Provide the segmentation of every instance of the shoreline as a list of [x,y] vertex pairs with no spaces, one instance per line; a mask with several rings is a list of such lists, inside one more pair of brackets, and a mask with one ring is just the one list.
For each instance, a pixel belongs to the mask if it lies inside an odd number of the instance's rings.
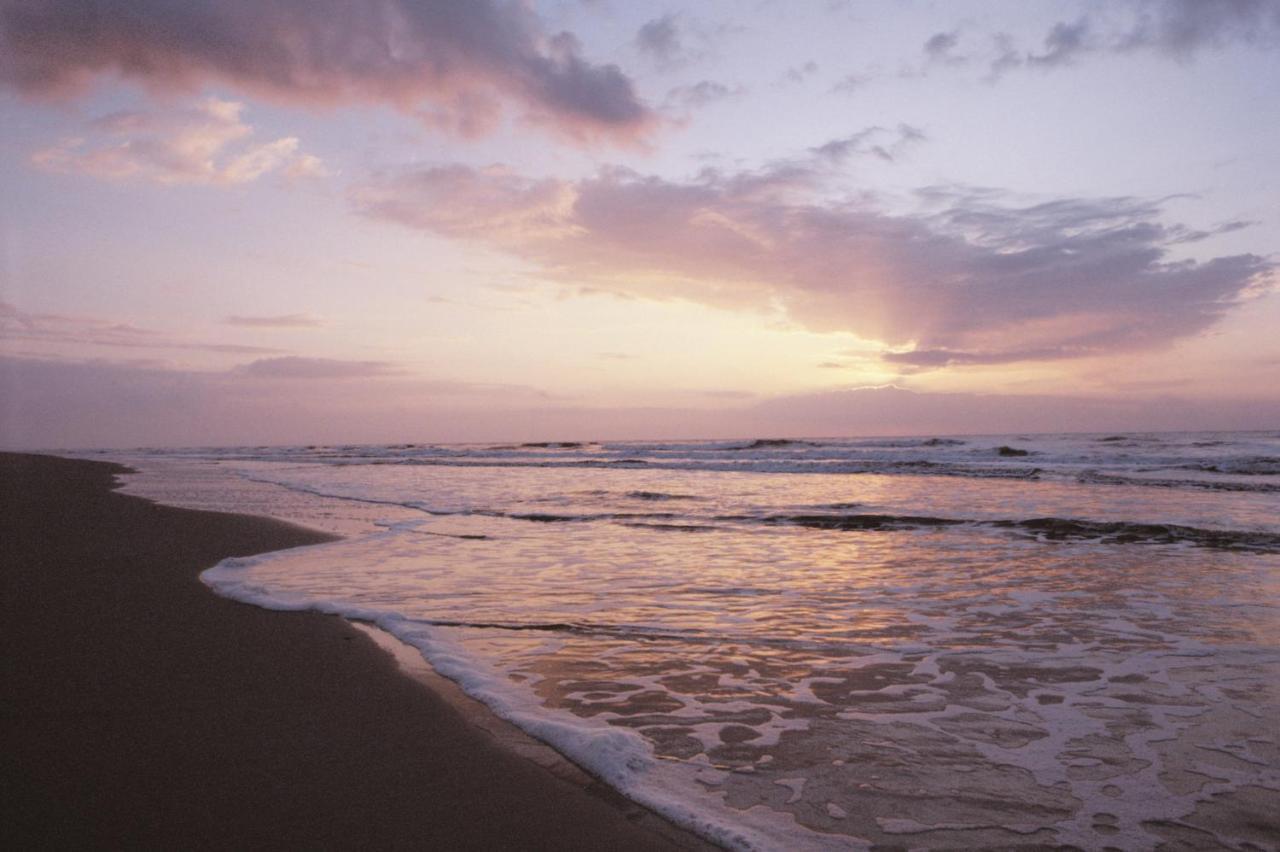
[[199,573],[224,558],[336,540],[333,536],[269,518],[173,508],[116,492],[115,475],[126,468],[103,462],[0,453],[0,537],[5,541],[0,612],[4,625],[3,769],[0,773],[0,836],[10,845],[189,847],[375,846],[379,847],[689,849],[714,847],[617,793],[543,744],[519,734],[551,754],[523,753],[503,721],[467,697],[448,696],[443,685],[405,670],[390,647],[371,638],[367,629],[329,614],[269,611],[219,597],[199,580]]

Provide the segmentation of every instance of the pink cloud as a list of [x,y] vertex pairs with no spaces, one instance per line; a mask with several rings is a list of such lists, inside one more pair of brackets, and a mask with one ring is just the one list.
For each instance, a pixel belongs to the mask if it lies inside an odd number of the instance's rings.
[[535,14],[523,3],[492,0],[373,0],[185,0],[179,4],[161,0],[4,0],[0,5],[0,79],[32,96],[64,96],[81,91],[95,78],[112,73],[159,90],[192,91],[212,82],[282,102],[322,106],[379,102],[467,135],[491,130],[506,105],[515,105],[526,119],[578,140],[634,141],[652,125],[654,114],[639,100],[628,77],[614,65],[595,65],[581,58],[576,40],[569,33],[546,34]]
[[779,309],[813,330],[850,332],[885,343],[897,361],[919,367],[1073,357],[1161,345],[1207,328],[1237,304],[1269,288],[1274,265],[1255,255],[1220,257],[1200,262],[1172,260],[1169,249],[1209,235],[1162,222],[1158,204],[1130,198],[1062,199],[1017,207],[998,193],[936,190],[922,194],[922,207],[912,214],[891,214],[859,198],[832,197],[827,189],[831,158],[872,152],[867,138],[851,137],[814,149],[810,157],[751,172],[707,171],[684,183],[613,168],[581,181],[532,180],[500,168],[478,170],[453,165],[381,177],[354,189],[353,202],[362,213],[426,231],[480,242],[534,262],[559,283],[654,298],[680,298],[716,306],[765,311]]
[[209,97],[192,108],[158,112],[136,111],[114,113],[91,122],[86,137],[67,139],[33,154],[32,163],[43,170],[71,174],[82,174],[109,180],[135,179],[164,184],[234,185],[251,182],[275,171],[290,179],[324,176],[327,172],[319,158],[300,152],[297,137],[284,137],[264,143],[252,142],[253,128],[241,119],[244,104]]

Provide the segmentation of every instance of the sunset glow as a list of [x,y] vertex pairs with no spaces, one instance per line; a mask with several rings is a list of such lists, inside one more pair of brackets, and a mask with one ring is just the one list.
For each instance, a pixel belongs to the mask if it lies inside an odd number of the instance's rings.
[[384,0],[356,13],[347,3],[110,3],[89,38],[80,3],[2,3],[0,226],[0,442],[29,447],[248,442],[687,437],[957,431],[1020,428],[1267,428],[1280,418],[1280,298],[1274,290],[1280,190],[1280,13],[1271,2],[693,4],[564,2],[448,4]]

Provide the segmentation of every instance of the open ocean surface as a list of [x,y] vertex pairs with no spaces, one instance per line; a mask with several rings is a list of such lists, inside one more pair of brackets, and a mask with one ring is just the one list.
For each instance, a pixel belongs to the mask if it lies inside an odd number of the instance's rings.
[[344,541],[223,562],[202,576],[217,593],[270,608],[323,610],[369,621],[412,645],[469,693],[633,798],[735,849],[992,848],[1059,844],[1089,849],[1276,849],[1280,844],[1280,432],[493,445],[320,446],[114,451],[92,454],[135,466],[125,490],[174,505],[270,515],[345,534]]

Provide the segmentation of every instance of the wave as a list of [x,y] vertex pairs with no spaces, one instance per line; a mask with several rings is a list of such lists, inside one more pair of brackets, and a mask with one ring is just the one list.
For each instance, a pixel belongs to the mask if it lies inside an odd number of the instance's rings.
[[976,528],[1010,530],[1044,541],[1085,540],[1103,544],[1186,544],[1214,549],[1251,551],[1262,553],[1280,553],[1280,534],[1253,531],[1219,530],[1169,524],[1114,521],[1110,522],[1050,517],[1025,519],[979,520],[884,514],[772,515],[753,519],[739,516],[723,520],[751,520],[770,525],[788,525],[827,530],[854,531],[893,531],[966,526]]
[[1102,473],[1095,471],[1087,471],[1077,475],[1077,481],[1086,484],[1119,485],[1164,488],[1206,490],[1211,491],[1263,493],[1280,493],[1280,483],[1260,482],[1239,482],[1227,480],[1172,478],[1159,478],[1137,477]]
[[1248,458],[1232,459],[1214,462],[1200,462],[1182,465],[1178,468],[1203,472],[1223,474],[1252,476],[1259,475],[1280,475],[1280,458],[1274,457],[1263,456]]
[[[873,653],[877,648],[865,642],[781,637],[695,628],[658,627],[628,623],[603,623],[552,621],[548,622],[515,622],[428,618],[404,619],[404,624],[418,627],[476,629],[516,632],[565,634],[580,637],[646,642],[675,642],[698,645],[719,645],[728,643],[737,646],[804,651],[820,651],[851,654]],[[240,590],[233,582],[231,570],[239,566],[221,563],[201,576],[203,581],[225,596],[236,597]],[[724,590],[688,590],[696,594],[725,594],[742,597],[770,596],[776,594],[772,590],[747,588]],[[382,626],[369,613],[357,611],[347,618]],[[265,605],[258,600],[251,600],[256,605]]]
[[577,469],[642,468],[650,470],[679,471],[822,474],[925,475],[999,479],[1038,479],[1045,471],[1039,467],[998,464],[982,465],[955,464],[925,460],[871,460],[770,458],[733,460],[728,459],[660,460],[629,458],[603,460],[575,458],[561,460],[472,457],[468,458],[421,458],[367,462],[371,464],[394,464],[414,466],[514,468],[554,468]]
[[1207,529],[1171,524],[1089,521],[1049,517],[1014,521],[983,522],[985,526],[1018,529],[1043,540],[1090,540],[1108,544],[1187,544],[1215,549],[1240,550],[1268,553],[1280,553],[1280,535],[1262,532]]
[[659,492],[645,491],[632,491],[626,492],[625,496],[631,499],[650,501],[693,500],[698,500],[703,499],[693,495],[679,494],[672,494]]
[[581,442],[526,442],[518,445],[519,448],[532,449],[579,449],[588,445]]
[[768,449],[792,447],[813,447],[820,446],[820,444],[810,441],[790,439],[756,439],[747,444],[732,448],[731,449],[745,450]]
[[1280,554],[1280,534],[1257,531],[1213,529],[1174,524],[1045,517],[1022,519],[977,519],[879,513],[824,513],[702,516],[671,513],[620,513],[564,514],[476,512],[480,514],[539,523],[617,523],[623,526],[682,532],[704,532],[744,526],[787,526],[828,531],[861,532],[888,532],[969,528],[1007,531],[1041,541],[1087,541],[1109,545],[1188,545],[1205,548]]
[[828,530],[902,530],[963,525],[972,522],[961,519],[953,519],[922,516],[904,516],[881,514],[847,514],[845,515],[777,515],[765,516],[754,520],[769,525],[789,525]]
[[473,514],[485,515],[541,523],[569,523],[601,521],[664,520],[678,519],[680,515],[670,512],[640,513],[606,513],[584,514],[522,513],[507,513],[492,511],[478,511]]

